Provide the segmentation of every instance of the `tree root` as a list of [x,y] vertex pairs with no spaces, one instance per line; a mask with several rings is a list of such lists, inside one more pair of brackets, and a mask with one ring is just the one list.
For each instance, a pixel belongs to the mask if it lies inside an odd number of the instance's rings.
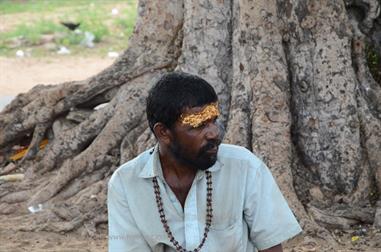
[[372,224],[374,220],[375,211],[373,207],[351,207],[339,205],[336,205],[326,209],[320,209],[311,205],[308,207],[308,211],[318,223],[328,228],[333,229],[348,229],[354,225],[363,223]]
[[137,139],[141,137],[141,136],[147,129],[150,130],[147,123],[143,123],[141,124],[131,131],[127,133],[127,134],[124,138],[120,146],[120,164],[122,164],[132,159],[138,154],[137,147],[137,146],[142,145],[145,143]]
[[41,96],[41,93],[45,93],[49,90],[56,88],[56,86],[52,85],[44,85],[40,84],[42,85],[37,85],[32,88],[31,90],[26,93],[22,93],[17,95],[1,112],[0,110],[0,116],[3,115],[8,114],[14,111],[24,107],[31,102],[37,99]]
[[110,103],[108,106],[100,110],[96,111],[86,120],[72,129],[64,132],[57,136],[52,145],[49,146],[46,150],[41,161],[33,167],[34,172],[41,174],[45,173],[56,167],[60,162],[81,152],[101,131],[106,124],[111,118],[113,116],[116,104],[116,101]]
[[149,127],[143,132],[142,136],[141,134],[137,140],[138,145],[137,146],[137,150],[136,154],[141,153],[146,150],[146,149],[154,146],[157,142],[157,141],[154,135]]
[[1,198],[1,202],[10,203],[15,203],[22,202],[28,199],[32,195],[32,191],[30,190],[26,190],[28,191],[21,191],[15,192],[8,194]]
[[[35,205],[46,201],[58,193],[67,183],[80,174],[91,167],[98,165],[104,161],[103,156],[107,154],[110,150],[114,148],[120,144],[125,134],[139,125],[142,120],[142,115],[144,115],[144,98],[149,87],[146,83],[151,83],[154,77],[160,75],[161,72],[144,75],[137,79],[133,80],[134,84],[123,93],[126,98],[117,105],[115,113],[111,119],[102,130],[102,132],[84,151],[79,154],[72,160],[65,161],[59,170],[57,175],[50,184],[35,194],[30,200],[28,205]],[[130,108],[130,110],[125,110],[126,106]],[[125,117],[125,121],[120,119]]]
[[50,123],[40,123],[38,124],[37,124],[34,130],[33,136],[27,152],[25,155],[18,164],[20,166],[25,160],[29,160],[35,157],[40,149],[39,144],[40,146],[40,143],[43,139],[47,130],[50,126]]
[[46,90],[42,93],[34,100],[24,106],[24,107],[15,109],[9,113],[2,113],[0,116],[0,127],[4,129],[0,134],[0,147],[11,142],[15,139],[25,136],[26,133],[31,133],[36,125],[40,123],[43,124],[51,122],[55,118],[53,110],[58,101],[65,97],[69,97],[81,86],[82,82],[67,82]]
[[10,204],[3,202],[4,203],[0,203],[0,215],[9,215],[22,212],[23,213],[27,213],[27,209],[25,208],[23,203],[16,203]]
[[73,197],[81,191],[85,189],[91,185],[103,179],[105,179],[108,169],[109,170],[116,166],[116,164],[112,163],[112,165],[108,165],[100,169],[90,173],[85,173],[79,177],[74,179],[71,183],[60,192],[57,195],[54,199],[54,202],[60,202],[65,201]]

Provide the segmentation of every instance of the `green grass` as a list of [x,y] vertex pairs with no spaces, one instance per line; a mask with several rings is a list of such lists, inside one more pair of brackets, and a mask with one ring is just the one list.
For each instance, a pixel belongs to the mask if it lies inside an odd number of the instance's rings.
[[93,4],[96,5],[100,5],[114,3],[129,3],[136,2],[133,0],[75,0],[0,0],[0,14],[6,14],[26,12],[50,12],[65,7],[81,6]]
[[131,8],[126,8],[124,12],[123,13],[122,17],[118,17],[115,21],[115,24],[121,28],[122,30],[122,36],[126,36],[128,37],[132,34],[134,26],[130,24],[134,24],[137,16],[137,13],[135,9],[130,7]]
[[[109,50],[121,51],[127,47],[127,42],[129,37],[132,33],[137,14],[136,7],[137,0],[67,0],[16,0],[12,1],[8,0],[0,0],[0,14],[6,14],[12,21],[12,15],[32,15],[33,19],[29,21],[22,20],[0,34],[0,56],[14,56],[17,50],[30,50],[32,56],[49,56],[55,50],[47,51],[43,48],[47,33],[54,38],[52,42],[56,44],[56,47],[63,46],[70,47],[71,52],[81,55],[98,54],[106,55]],[[94,37],[95,48],[88,48],[83,46],[83,42],[85,38],[85,32],[92,33]],[[79,31],[73,32],[60,24],[61,21],[80,22]],[[119,11],[119,15],[111,15],[111,9],[117,6]]]
[[60,25],[50,21],[41,19],[35,23],[31,24],[21,24],[15,27],[14,30],[0,34],[0,45],[2,42],[6,44],[11,40],[14,39],[20,39],[25,41],[26,45],[35,45],[39,44],[42,35],[47,34],[52,34],[55,32],[61,32],[65,29],[62,27]]

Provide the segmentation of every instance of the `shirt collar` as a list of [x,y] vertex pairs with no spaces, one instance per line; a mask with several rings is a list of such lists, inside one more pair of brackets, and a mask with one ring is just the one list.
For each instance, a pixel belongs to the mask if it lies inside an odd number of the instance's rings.
[[[158,144],[156,144],[154,148],[150,150],[149,151],[150,155],[146,163],[143,168],[139,174],[139,177],[144,178],[148,178],[159,177],[163,179],[162,167],[161,166],[159,155],[159,151]],[[219,170],[223,165],[219,160],[218,156],[217,155],[217,160],[215,164],[214,165],[207,169],[207,171],[214,172]],[[201,177],[204,173],[204,171],[199,171],[197,176],[195,177]]]

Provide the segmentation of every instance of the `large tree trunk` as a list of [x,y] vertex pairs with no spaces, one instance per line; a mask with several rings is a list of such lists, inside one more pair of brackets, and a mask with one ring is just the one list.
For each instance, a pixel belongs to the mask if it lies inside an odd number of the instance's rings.
[[[380,2],[376,0],[310,0],[255,0],[164,0],[158,1],[140,0],[137,24],[126,51],[112,66],[95,76],[83,81],[65,83],[55,86],[37,86],[27,93],[20,95],[0,113],[0,155],[10,158],[12,146],[27,142],[30,148],[22,160],[16,162],[16,169],[25,173],[25,178],[19,183],[0,183],[0,214],[26,214],[28,207],[44,209],[26,221],[20,229],[65,232],[76,229],[94,233],[98,224],[106,221],[106,192],[108,179],[116,167],[154,144],[155,140],[147,125],[144,110],[147,91],[159,76],[168,71],[181,70],[202,76],[216,88],[222,108],[222,118],[227,130],[225,142],[243,145],[261,157],[268,165],[298,218],[307,232],[318,234],[328,228],[348,228],[353,224],[366,223],[381,226],[381,89],[369,71],[366,59],[366,49],[369,44],[380,50],[381,33]],[[50,141],[44,150],[39,149],[40,141],[46,137]],[[100,109],[93,108],[104,103],[108,104]]]

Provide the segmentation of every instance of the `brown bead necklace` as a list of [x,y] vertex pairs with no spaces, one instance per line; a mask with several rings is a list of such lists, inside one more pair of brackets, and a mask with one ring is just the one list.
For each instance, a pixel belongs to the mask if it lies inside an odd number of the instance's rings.
[[201,242],[198,247],[191,251],[189,251],[182,247],[179,243],[174,237],[167,222],[163,207],[162,199],[161,197],[159,185],[155,176],[153,179],[152,179],[157,206],[161,221],[170,241],[175,247],[177,251],[182,252],[198,252],[203,246],[207,238],[208,234],[212,221],[213,214],[212,201],[212,177],[210,171],[205,171],[206,175],[207,185],[207,197],[206,222],[203,237]]

